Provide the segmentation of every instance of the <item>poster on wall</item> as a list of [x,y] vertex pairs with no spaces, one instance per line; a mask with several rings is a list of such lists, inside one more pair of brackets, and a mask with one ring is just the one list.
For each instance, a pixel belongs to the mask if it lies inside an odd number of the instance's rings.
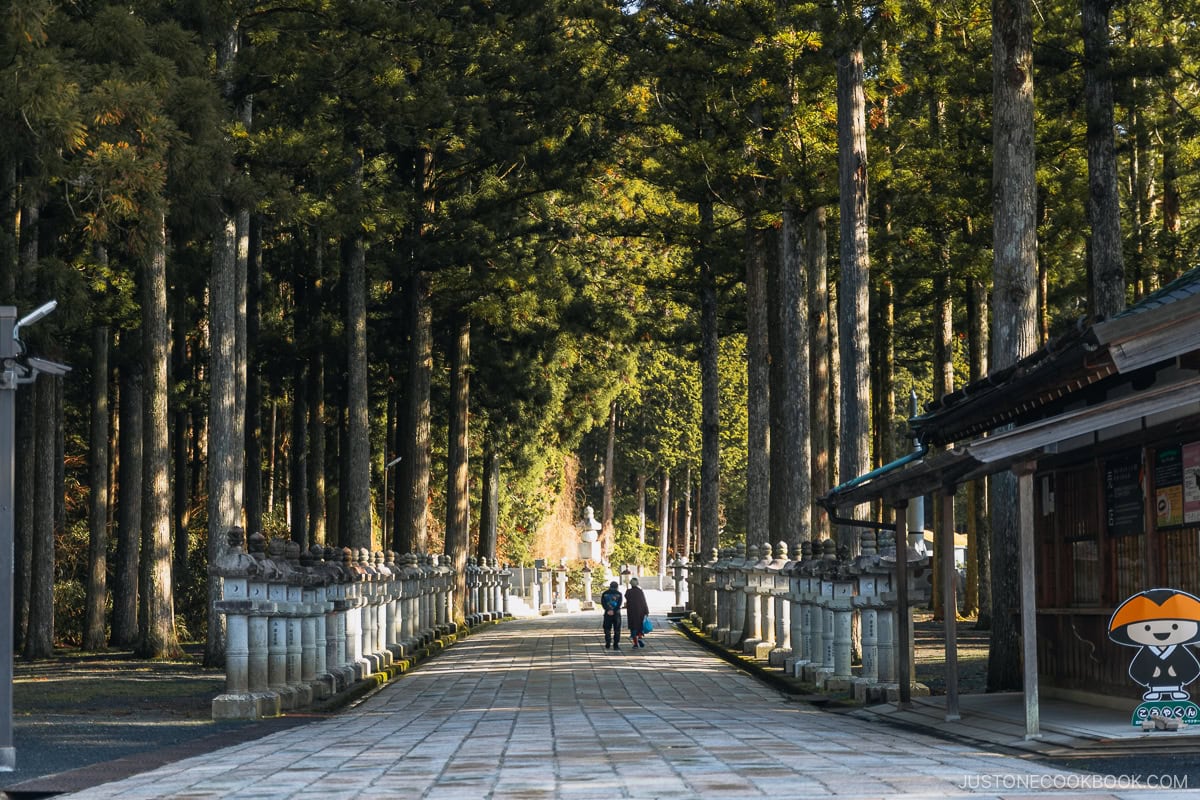
[[1141,484],[1141,454],[1139,452],[1105,460],[1104,470],[1107,529],[1110,536],[1121,536],[1138,535],[1144,532],[1143,494]]
[[1185,523],[1195,523],[1200,522],[1200,441],[1183,445],[1182,450],[1183,490],[1184,518]]
[[1154,478],[1156,509],[1156,522],[1158,528],[1182,525],[1184,520],[1183,497],[1183,476],[1182,449],[1178,447],[1159,449],[1155,456]]

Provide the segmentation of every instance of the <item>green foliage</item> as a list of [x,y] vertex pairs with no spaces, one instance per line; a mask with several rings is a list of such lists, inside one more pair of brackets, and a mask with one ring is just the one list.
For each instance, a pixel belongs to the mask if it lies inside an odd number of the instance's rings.
[[657,563],[658,548],[653,545],[641,542],[638,538],[638,517],[632,514],[618,516],[614,521],[615,530],[614,547],[609,561],[616,570],[622,565],[632,565],[649,568]]

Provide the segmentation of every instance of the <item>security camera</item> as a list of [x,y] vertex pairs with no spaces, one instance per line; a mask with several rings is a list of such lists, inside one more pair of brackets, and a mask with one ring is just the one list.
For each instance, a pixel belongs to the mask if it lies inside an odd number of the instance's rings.
[[33,324],[42,319],[55,310],[57,304],[57,300],[50,300],[25,316],[18,320],[13,329],[13,339],[19,339],[19,332],[21,327]]
[[40,373],[55,376],[64,376],[73,369],[70,366],[56,362],[31,356],[25,359],[28,366],[33,369],[36,373]]

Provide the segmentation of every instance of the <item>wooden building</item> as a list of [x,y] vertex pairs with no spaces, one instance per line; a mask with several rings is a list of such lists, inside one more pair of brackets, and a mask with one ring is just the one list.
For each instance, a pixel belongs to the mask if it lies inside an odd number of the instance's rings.
[[[1025,636],[1027,708],[1031,735],[1037,735],[1037,684],[1059,696],[1137,700],[1142,690],[1126,674],[1132,652],[1108,640],[1107,623],[1114,609],[1126,597],[1149,588],[1170,587],[1200,595],[1200,272],[1197,268],[1111,319],[1077,326],[1011,367],[999,370],[933,404],[909,422],[921,446],[916,453],[835,488],[821,501],[832,509],[878,499],[899,509],[911,498],[935,493],[950,510],[956,486],[977,477],[1011,469],[1018,475],[1023,563],[1001,566],[1023,572],[1022,606],[1036,615],[1036,637]],[[952,518],[936,533],[939,543],[952,541]],[[948,685],[948,713],[956,713],[957,695]],[[955,615],[946,614],[950,634]]]

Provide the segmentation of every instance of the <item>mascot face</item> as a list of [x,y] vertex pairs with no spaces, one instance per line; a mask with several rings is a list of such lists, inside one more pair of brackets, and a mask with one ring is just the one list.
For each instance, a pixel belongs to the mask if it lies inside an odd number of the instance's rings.
[[1109,636],[1114,642],[1131,647],[1163,647],[1200,643],[1200,599],[1186,592],[1172,589],[1152,589],[1134,595],[1124,601],[1116,610],[1110,619]]
[[1129,624],[1124,631],[1132,642],[1138,645],[1164,647],[1183,644],[1194,641],[1200,629],[1200,623],[1194,620],[1181,620],[1162,619],[1151,621]]

